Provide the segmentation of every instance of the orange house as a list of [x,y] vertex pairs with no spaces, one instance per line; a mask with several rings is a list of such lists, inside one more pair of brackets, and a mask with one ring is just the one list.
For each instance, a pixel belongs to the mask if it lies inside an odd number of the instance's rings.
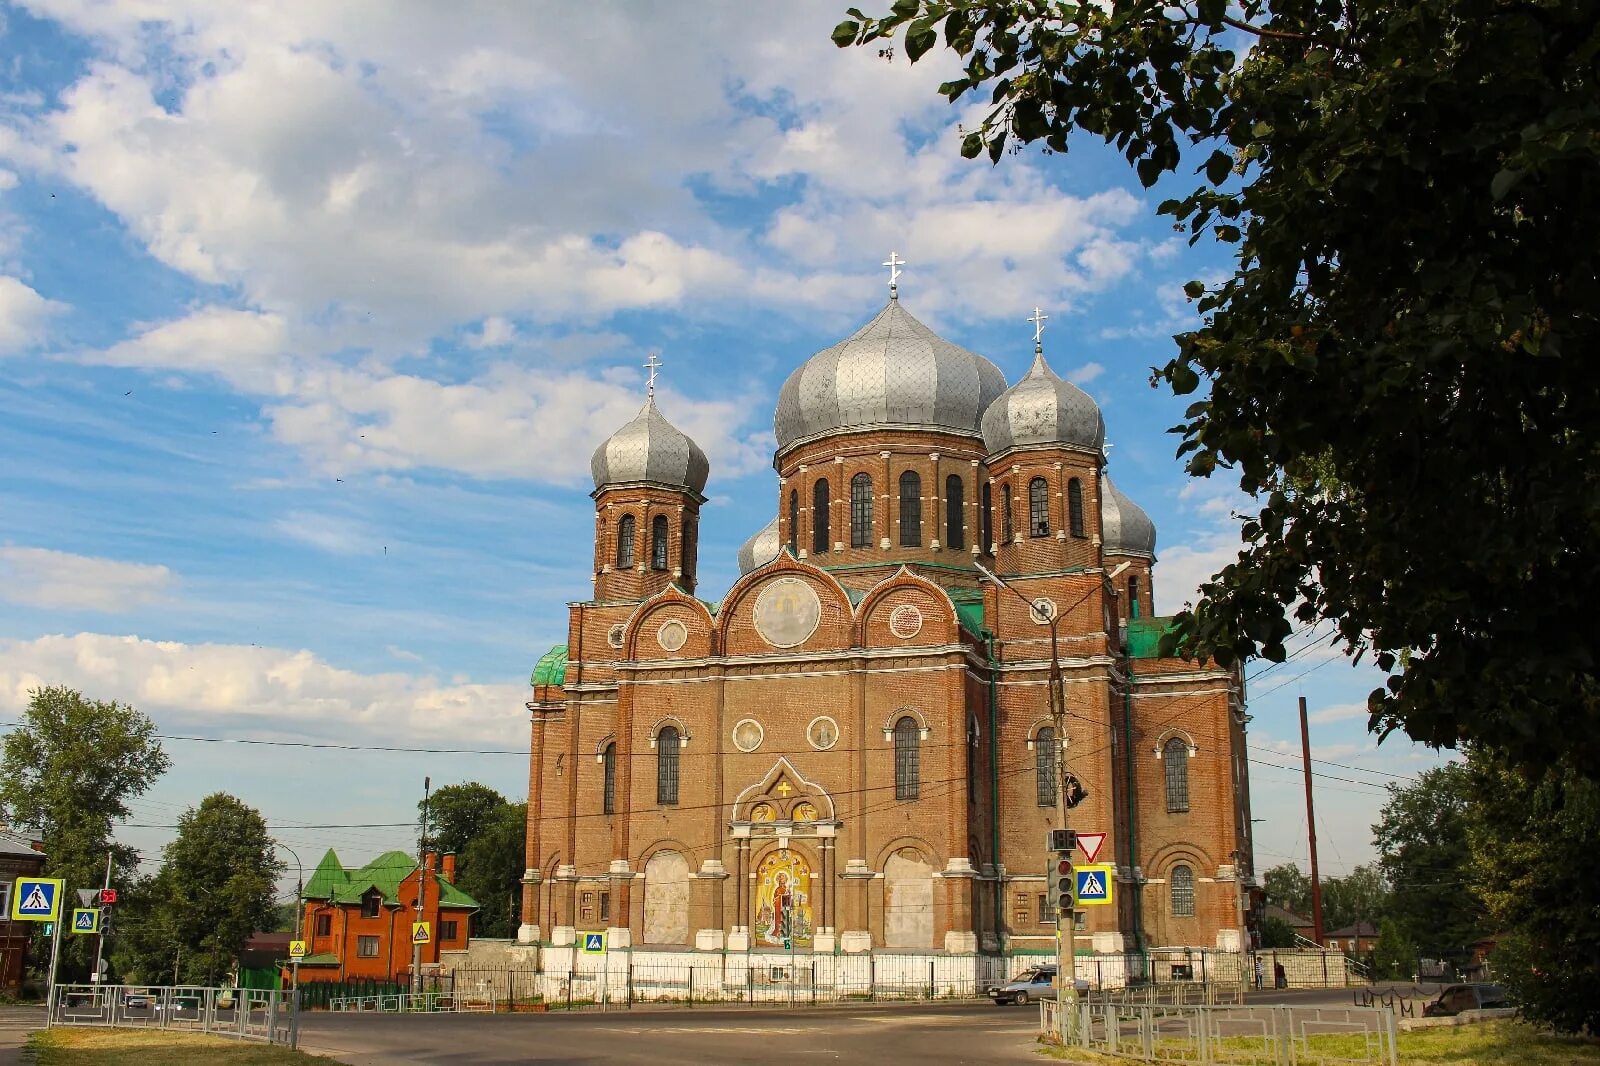
[[479,904],[455,886],[455,855],[429,855],[421,868],[414,857],[398,851],[385,853],[360,869],[348,872],[330,848],[304,887],[302,929],[309,953],[301,960],[299,976],[302,982],[359,979],[403,981],[411,976],[414,922],[429,922],[429,942],[420,947],[423,968],[440,961],[440,951],[467,947],[471,916]]

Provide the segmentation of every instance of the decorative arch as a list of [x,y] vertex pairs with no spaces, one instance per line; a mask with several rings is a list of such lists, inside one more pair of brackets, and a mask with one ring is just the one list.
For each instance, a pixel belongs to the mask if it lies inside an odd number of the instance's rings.
[[[1054,729],[1054,721],[1048,716],[1043,716],[1035,720],[1029,727],[1026,733],[1028,750],[1033,750],[1037,742],[1040,731],[1047,728]],[[1058,742],[1064,739],[1058,736]]]
[[[870,588],[854,611],[856,621],[854,638],[858,644],[867,645],[867,627],[884,598],[901,589],[914,587],[926,593],[939,607],[941,614],[937,621],[945,627],[942,636],[945,640],[958,639],[959,617],[947,591],[937,583],[903,565],[899,569]],[[924,632],[930,627],[925,622]],[[923,641],[930,644],[936,641]]]
[[688,747],[692,736],[681,718],[674,715],[667,715],[658,718],[652,723],[649,729],[649,745],[653,748],[657,746],[657,741],[663,729],[673,727],[678,731],[680,743],[683,747]]
[[[717,652],[716,620],[704,603],[680,589],[676,584],[670,584],[639,604],[625,624],[623,643],[624,654],[627,659],[660,658],[667,654],[658,649],[640,656],[640,635],[650,630],[649,621],[664,608],[673,605],[685,606],[695,616],[693,625],[688,626],[689,634],[684,647],[691,648],[697,636],[703,634],[705,645],[702,654],[713,655]],[[692,651],[684,653],[693,658],[696,653]]]
[[1158,759],[1163,758],[1164,750],[1171,739],[1183,739],[1189,755],[1191,758],[1199,753],[1199,747],[1195,740],[1194,735],[1180,727],[1169,726],[1158,735],[1155,742],[1155,754]]
[[601,762],[605,748],[609,745],[617,742],[617,734],[613,731],[600,738],[593,748],[596,762]]
[[[736,619],[747,617],[753,609],[752,598],[766,581],[783,574],[790,574],[815,579],[824,613],[831,609],[839,612],[838,617],[852,619],[855,613],[844,587],[832,574],[808,561],[800,560],[780,551],[771,561],[738,578],[730,588],[714,618],[714,649],[727,649],[729,629]],[[813,634],[805,643],[817,640],[817,634]],[[825,628],[819,623],[818,632]]]
[[[759,780],[743,789],[734,799],[730,811],[730,821],[737,823],[751,823],[751,809],[757,802],[766,801],[771,802],[771,797],[777,796],[779,802],[786,804],[784,808],[786,814],[803,797],[811,801],[818,809],[818,821],[834,821],[837,816],[833,797],[823,786],[803,776],[785,756],[781,756]],[[789,781],[793,790],[789,795],[778,795],[780,781]]]
[[917,723],[921,735],[919,739],[925,741],[931,736],[932,730],[924,713],[915,706],[908,705],[894,709],[884,721],[883,728],[885,742],[892,742],[895,727],[902,718],[909,716]]

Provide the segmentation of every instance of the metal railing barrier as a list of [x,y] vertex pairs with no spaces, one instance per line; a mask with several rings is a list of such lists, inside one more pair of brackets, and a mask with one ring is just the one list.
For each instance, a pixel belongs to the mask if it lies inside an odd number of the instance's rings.
[[291,990],[229,988],[201,986],[157,986],[58,984],[51,992],[48,1003],[47,1026],[61,1026],[182,1030],[294,1048],[298,1038],[298,996]]

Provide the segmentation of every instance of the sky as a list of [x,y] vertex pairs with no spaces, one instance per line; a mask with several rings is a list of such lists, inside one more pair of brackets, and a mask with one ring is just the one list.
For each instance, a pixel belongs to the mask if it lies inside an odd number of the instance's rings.
[[[567,602],[590,594],[589,452],[640,408],[647,352],[661,353],[660,409],[711,457],[700,554],[702,595],[717,599],[736,575],[735,550],[776,512],[771,412],[784,377],[810,355],[850,334],[884,304],[890,251],[907,260],[899,291],[908,309],[947,338],[988,356],[1015,382],[1031,362],[1032,308],[1046,312],[1046,358],[1102,404],[1111,444],[1109,472],[1158,524],[1157,609],[1172,612],[1237,551],[1237,482],[1186,478],[1169,431],[1188,404],[1149,384],[1194,316],[1183,282],[1226,275],[1226,252],[1175,233],[1155,205],[1192,182],[1187,169],[1146,191],[1117,153],[1085,141],[1063,156],[1023,150],[995,166],[958,157],[959,132],[983,119],[980,104],[951,105],[934,91],[954,67],[937,51],[918,63],[828,41],[841,12],[826,4],[715,4],[564,5],[44,0],[0,6],[0,722],[12,722],[43,683],[130,703],[154,719],[173,763],[118,834],[155,864],[180,812],[220,789],[255,805],[308,870],[329,845],[353,866],[388,848],[411,848],[421,788],[475,779],[525,799],[528,675],[539,655],[564,638]],[[1379,746],[1365,733],[1364,697],[1380,681],[1310,634],[1295,636],[1290,663],[1248,671],[1258,869],[1306,857],[1296,697],[1310,704],[1321,868],[1337,874],[1371,858],[1370,828],[1389,785],[1441,760],[1396,736]]]

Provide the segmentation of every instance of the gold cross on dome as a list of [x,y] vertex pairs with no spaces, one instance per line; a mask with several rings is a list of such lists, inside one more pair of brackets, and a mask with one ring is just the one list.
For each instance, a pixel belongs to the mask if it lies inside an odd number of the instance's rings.
[[785,780],[780,781],[775,790],[781,797],[785,797],[795,789]]
[[1027,320],[1034,324],[1035,328],[1035,342],[1037,347],[1041,342],[1043,324],[1048,318],[1039,307],[1035,307],[1032,316]]
[[901,272],[900,267],[907,265],[905,260],[899,258],[897,252],[891,251],[890,258],[881,265],[891,268],[889,286],[892,298],[897,296],[897,282]]
[[643,366],[648,369],[647,390],[647,398],[653,398],[657,372],[664,364],[659,359],[656,353],[652,351],[649,355],[647,361]]

